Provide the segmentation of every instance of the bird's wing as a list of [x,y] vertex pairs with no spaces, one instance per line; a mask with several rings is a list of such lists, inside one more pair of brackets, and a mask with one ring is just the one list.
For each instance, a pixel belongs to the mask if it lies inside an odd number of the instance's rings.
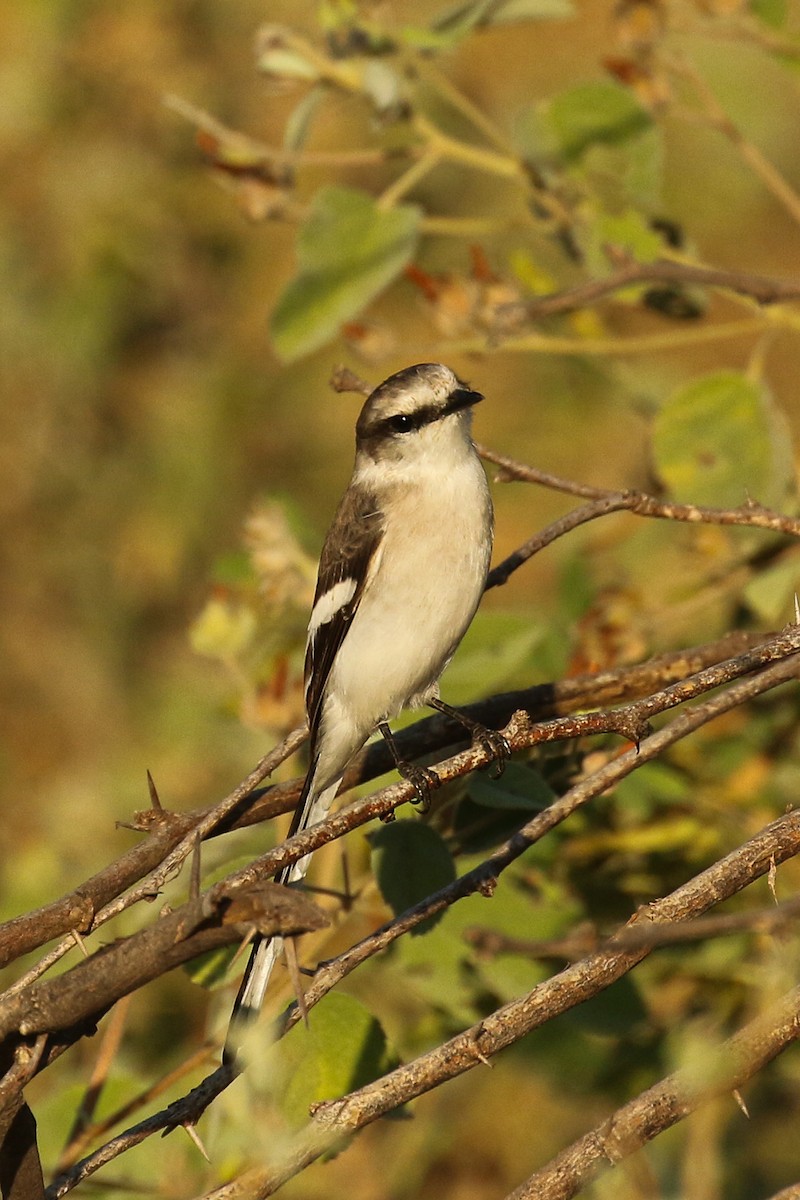
[[335,515],[322,550],[314,602],[310,621],[305,662],[306,706],[311,736],[311,753],[313,762],[315,741],[325,689],[334,660],[357,611],[365,585],[376,567],[383,539],[383,515],[373,495],[366,490],[350,488],[344,495]]

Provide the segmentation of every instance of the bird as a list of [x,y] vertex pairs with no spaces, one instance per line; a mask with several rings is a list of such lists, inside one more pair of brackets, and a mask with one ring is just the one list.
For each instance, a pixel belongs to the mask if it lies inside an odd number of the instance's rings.
[[[337,508],[323,546],[307,635],[305,665],[305,703],[310,734],[309,765],[290,829],[291,836],[326,818],[348,763],[376,730],[384,736],[400,774],[413,782],[420,803],[427,804],[430,788],[440,782],[433,772],[402,760],[388,723],[403,710],[430,706],[456,719],[503,764],[510,751],[505,739],[440,700],[439,680],[473,618],[485,587],[493,545],[494,513],[486,476],[471,436],[472,410],[484,398],[441,363],[420,363],[394,373],[369,394],[357,419],[354,472]],[[280,937],[261,937],[254,942],[231,1017],[225,1057],[235,1057],[237,1036],[260,1011],[273,968],[283,946]],[[277,882],[290,885],[306,876],[310,854],[278,872]]]

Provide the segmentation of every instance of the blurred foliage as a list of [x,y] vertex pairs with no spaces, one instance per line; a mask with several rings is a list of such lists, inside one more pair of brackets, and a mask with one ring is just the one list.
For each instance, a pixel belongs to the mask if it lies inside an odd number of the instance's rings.
[[[515,0],[434,5],[274,0],[269,6],[209,0],[61,6],[32,2],[3,10],[0,225],[0,522],[0,705],[4,794],[2,905],[5,917],[44,903],[131,845],[114,823],[146,803],[144,768],[151,767],[165,805],[183,809],[215,800],[302,714],[302,643],[322,530],[347,476],[356,403],[327,389],[331,367],[343,359],[374,382],[408,362],[443,359],[488,395],[476,422],[480,441],[559,474],[607,487],[664,488],[673,498],[723,506],[750,499],[794,509],[797,311],[690,288],[631,287],[592,308],[530,326],[523,313],[528,299],[610,272],[608,244],[644,263],[663,256],[792,277],[800,265],[797,128],[800,11],[793,0],[622,1]],[[436,1042],[550,975],[554,960],[511,952],[485,957],[463,935],[473,925],[531,940],[561,939],[577,927],[606,928],[715,860],[796,801],[800,772],[796,694],[783,690],[717,722],[554,832],[510,869],[490,903],[474,896],[357,973],[287,1043],[290,1125],[307,1105]],[[759,934],[658,952],[612,989],[528,1038],[476,1081],[475,1073],[415,1103],[413,1119],[366,1130],[351,1149],[285,1186],[287,1196],[475,1197],[502,1194],[594,1121],[740,1023],[793,980],[796,936]],[[616,518],[575,532],[490,595],[443,683],[453,703],[707,639],[731,627],[770,628],[791,619],[799,552],[763,533]],[[383,877],[375,883],[365,836],[349,838],[344,877],[339,849],[318,857],[313,882],[354,893],[329,930],[302,943],[308,962],[341,949],[433,883],[394,874],[410,837],[421,876],[461,873],[612,742],[541,751],[505,775],[443,788],[426,827],[405,819],[377,834]],[[732,1100],[710,1106],[586,1193],[595,1196],[752,1200],[799,1177],[797,1055],[789,1051],[747,1090],[748,1124]],[[211,1169],[178,1137],[142,1148],[98,1180],[99,1194],[193,1194],[280,1144],[287,1128],[261,1073],[236,1082],[206,1120]],[[99,1115],[114,1111],[187,1056],[227,1015],[231,988],[209,1004],[184,972],[136,997]],[[49,1165],[57,1159],[96,1051],[84,1043],[30,1091]],[[520,484],[495,489],[499,559],[570,503]],[[236,854],[256,853],[271,834],[261,829],[209,848],[203,867],[218,874]],[[797,887],[798,868],[778,872],[779,898]],[[766,883],[730,907],[767,905]],[[187,1090],[176,1079],[158,1104]]]

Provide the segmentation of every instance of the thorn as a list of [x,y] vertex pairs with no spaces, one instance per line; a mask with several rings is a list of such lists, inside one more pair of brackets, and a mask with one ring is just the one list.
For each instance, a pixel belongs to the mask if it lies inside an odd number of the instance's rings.
[[494,1065],[481,1050],[479,1044],[479,1039],[483,1031],[482,1024],[472,1039],[472,1043],[473,1051],[477,1059],[492,1070]]
[[778,901],[776,891],[776,883],[777,871],[774,853],[770,859],[770,864],[767,878],[768,884],[774,903],[778,906]]
[[800,600],[796,592],[794,595],[794,602],[795,624],[800,625]]
[[252,942],[257,933],[257,927],[252,925],[236,950],[229,965],[232,968],[237,961]]
[[184,1123],[182,1127],[193,1143],[207,1162],[210,1164],[211,1160],[194,1125],[190,1123]]
[[147,777],[149,795],[152,808],[159,812],[164,812],[163,807],[161,803],[155,783],[149,768],[146,773]]
[[89,952],[81,935],[77,929],[71,929],[70,933],[80,951],[85,958],[89,959]]
[[308,1013],[298,960],[296,942],[294,938],[285,938],[284,943],[284,950],[287,967],[295,994],[299,1011],[300,1011],[304,1024],[308,1027]]
[[732,1092],[733,1097],[743,1114],[746,1118],[750,1119],[749,1111],[739,1089],[734,1089]]

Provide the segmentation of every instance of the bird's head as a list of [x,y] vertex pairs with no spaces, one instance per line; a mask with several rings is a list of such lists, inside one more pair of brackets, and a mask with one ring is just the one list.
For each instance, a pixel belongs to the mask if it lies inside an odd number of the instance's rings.
[[395,373],[374,389],[364,404],[356,425],[357,457],[364,461],[409,466],[438,461],[440,469],[446,469],[448,456],[458,456],[471,449],[471,408],[484,397],[471,389],[443,364],[426,363],[412,366]]

